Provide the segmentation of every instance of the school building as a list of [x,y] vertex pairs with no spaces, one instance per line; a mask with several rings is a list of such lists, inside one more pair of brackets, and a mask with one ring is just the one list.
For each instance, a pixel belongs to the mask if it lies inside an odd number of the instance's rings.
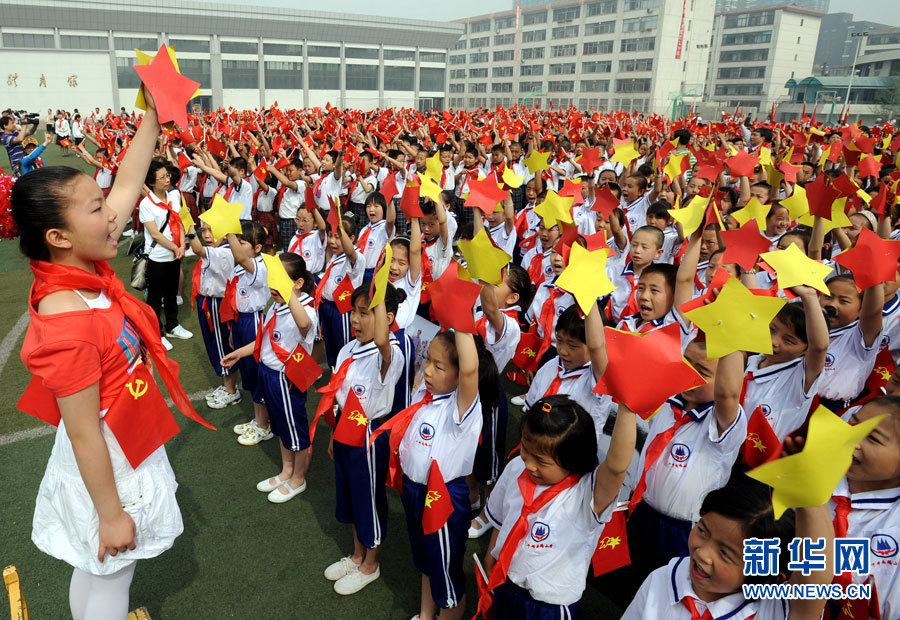
[[0,63],[3,67],[0,108],[24,109],[45,114],[48,107],[85,110],[125,107],[131,111],[139,81],[132,67],[136,62],[135,48],[153,55],[163,42],[175,48],[181,72],[201,84],[202,95],[191,102],[204,109],[232,106],[237,109],[249,109],[278,103],[283,108],[324,106],[328,101],[334,106],[367,109],[403,106],[425,109],[445,107],[448,78],[446,65],[448,53],[464,31],[461,24],[313,11],[170,0],[125,3],[121,0],[43,0],[33,3],[0,1]]

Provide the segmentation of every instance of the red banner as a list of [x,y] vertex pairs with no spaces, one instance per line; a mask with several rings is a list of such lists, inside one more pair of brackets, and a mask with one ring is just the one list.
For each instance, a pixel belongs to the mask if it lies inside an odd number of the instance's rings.
[[686,10],[686,6],[687,0],[683,0],[683,6],[680,27],[675,58],[677,59],[681,59],[684,35],[685,26]]

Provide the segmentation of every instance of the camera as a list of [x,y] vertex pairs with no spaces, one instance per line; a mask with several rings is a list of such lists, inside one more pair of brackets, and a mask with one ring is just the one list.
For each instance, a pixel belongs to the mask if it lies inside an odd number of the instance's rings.
[[40,123],[40,117],[39,113],[25,113],[24,115],[20,115],[20,124],[25,125],[36,125]]

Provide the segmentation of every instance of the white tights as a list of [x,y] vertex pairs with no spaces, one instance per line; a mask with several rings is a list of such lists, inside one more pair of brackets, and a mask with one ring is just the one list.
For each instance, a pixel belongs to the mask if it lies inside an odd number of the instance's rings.
[[129,591],[136,565],[136,561],[126,567],[112,574],[101,576],[93,575],[77,568],[73,570],[69,593],[70,609],[74,620],[125,620],[129,610]]

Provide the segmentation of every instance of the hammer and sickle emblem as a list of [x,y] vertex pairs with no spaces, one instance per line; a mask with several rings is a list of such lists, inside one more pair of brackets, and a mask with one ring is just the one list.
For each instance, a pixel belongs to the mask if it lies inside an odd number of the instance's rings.
[[132,382],[127,382],[127,388],[132,397],[136,400],[143,396],[147,391],[148,387],[148,383],[141,379],[136,379]]
[[298,352],[293,355],[293,357],[294,361],[300,363],[304,358],[305,357],[303,352]]

